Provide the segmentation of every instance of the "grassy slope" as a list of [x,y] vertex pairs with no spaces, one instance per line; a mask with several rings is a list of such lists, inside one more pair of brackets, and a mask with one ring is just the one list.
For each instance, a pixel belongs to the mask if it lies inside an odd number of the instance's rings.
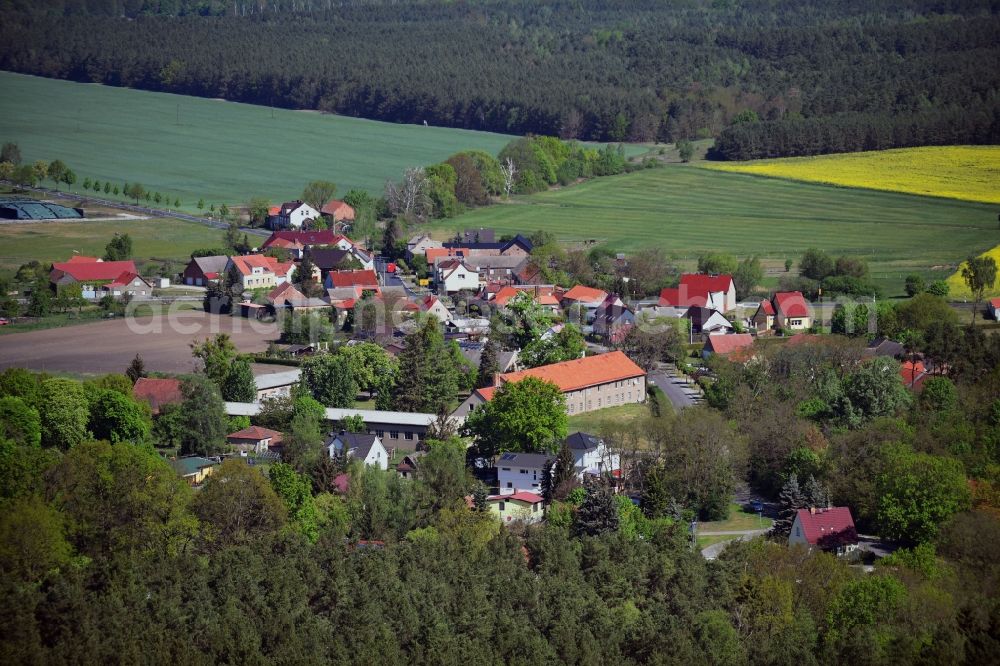
[[136,181],[181,200],[183,209],[192,210],[200,197],[208,203],[243,203],[253,195],[265,196],[275,202],[296,197],[309,180],[324,179],[336,182],[341,193],[357,186],[380,194],[386,178],[397,178],[406,167],[431,164],[461,150],[479,148],[495,154],[510,140],[508,136],[454,129],[400,125],[307,112],[276,110],[264,107],[190,97],[60,81],[0,72],[0,140],[19,142],[24,160],[60,158],[76,171],[80,183],[86,177],[117,182]]
[[[465,227],[491,226],[505,232],[547,229],[566,241],[594,240],[618,250],[633,251],[654,246],[662,247],[677,260],[692,259],[704,251],[719,250],[742,256],[757,254],[769,258],[798,258],[807,247],[862,256],[870,260],[875,278],[890,288],[901,289],[904,274],[914,269],[944,279],[969,252],[986,250],[1000,242],[994,205],[837,187],[714,171],[677,164],[661,168],[594,180],[576,186],[515,199],[514,203],[475,210],[454,219],[438,222],[433,226],[442,234]],[[933,266],[951,269],[930,271]]]
[[1000,204],[1000,146],[934,146],[925,147],[796,158],[762,160],[738,163],[704,162],[702,166],[719,170],[854,187]]
[[42,262],[64,261],[71,256],[74,250],[86,255],[103,256],[105,246],[115,232],[128,233],[133,240],[133,256],[140,258],[154,258],[187,260],[194,249],[218,246],[222,244],[222,231],[192,222],[163,218],[146,220],[77,222],[54,222],[0,225],[0,269],[12,269],[34,258]]

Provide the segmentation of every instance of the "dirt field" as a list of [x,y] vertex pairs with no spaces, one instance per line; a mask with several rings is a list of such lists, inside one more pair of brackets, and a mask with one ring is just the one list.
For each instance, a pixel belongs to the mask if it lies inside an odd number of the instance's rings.
[[234,317],[221,317],[198,311],[185,311],[169,316],[147,317],[129,320],[121,319],[67,327],[0,336],[0,369],[17,366],[38,370],[84,374],[102,374],[112,372],[123,372],[136,353],[141,353],[148,371],[179,373],[194,371],[196,366],[188,344],[219,332],[228,333],[239,350],[246,352],[264,351],[270,341],[277,339],[279,332],[275,324],[264,324]]

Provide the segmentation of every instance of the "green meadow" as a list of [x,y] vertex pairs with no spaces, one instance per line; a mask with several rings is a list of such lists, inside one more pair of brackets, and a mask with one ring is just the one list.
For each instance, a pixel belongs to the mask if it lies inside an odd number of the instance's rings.
[[795,260],[810,246],[832,253],[860,256],[869,260],[874,279],[892,294],[900,292],[906,273],[919,272],[931,279],[945,279],[970,252],[982,252],[1000,243],[996,207],[985,204],[797,182],[702,169],[691,165],[668,165],[661,168],[591,180],[578,185],[513,199],[510,203],[474,210],[452,219],[435,222],[432,227],[440,237],[465,227],[493,227],[502,232],[529,232],[541,228],[570,243],[600,244],[626,253],[656,246],[686,267],[703,252],[724,251],[742,257],[756,254],[778,266],[787,258]]
[[434,164],[461,150],[480,149],[495,154],[512,138],[504,135],[455,129],[395,124],[309,112],[285,110],[192,97],[78,83],[0,72],[0,141],[18,142],[25,161],[62,159],[78,174],[77,190],[85,177],[115,183],[140,182],[147,188],[181,200],[181,209],[194,212],[199,198],[210,204],[241,204],[256,195],[278,202],[298,197],[307,181],[322,179],[336,182],[340,194],[357,187],[381,195],[386,178],[399,178],[406,167]]

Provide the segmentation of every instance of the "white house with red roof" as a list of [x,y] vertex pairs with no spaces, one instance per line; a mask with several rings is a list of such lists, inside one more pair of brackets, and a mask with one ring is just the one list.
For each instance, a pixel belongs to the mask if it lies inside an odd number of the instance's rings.
[[110,283],[102,285],[101,292],[105,295],[110,295],[114,297],[119,297],[127,295],[133,298],[147,298],[152,296],[153,288],[153,283],[134,272],[130,271],[125,271]]
[[271,229],[300,228],[306,223],[321,217],[321,213],[303,201],[298,200],[284,203],[280,206],[269,210],[268,223]]
[[858,545],[858,536],[849,507],[814,508],[798,510],[790,532],[788,542],[789,546],[798,544],[833,552],[838,556],[845,555],[855,550]]
[[90,299],[99,298],[106,294],[101,287],[106,284],[114,283],[128,274],[139,275],[133,260],[121,261],[104,261],[98,258],[76,255],[66,262],[54,262],[50,276],[50,283],[54,289],[71,284],[81,284],[82,297]]
[[991,316],[994,320],[1000,321],[1000,298],[994,298],[989,301],[988,305],[988,309]]
[[544,519],[544,500],[542,496],[534,492],[520,491],[514,494],[489,496],[487,500],[491,512],[505,525],[519,522],[527,524],[537,523]]
[[773,299],[775,314],[774,324],[777,328],[794,331],[799,330],[808,330],[812,325],[812,316],[811,309],[800,290],[791,292],[777,292]]
[[244,290],[250,290],[262,288],[272,289],[282,283],[290,281],[296,266],[291,262],[281,262],[272,257],[262,255],[230,256],[225,272],[233,271],[240,281],[240,287]]
[[560,300],[561,307],[570,314],[574,314],[574,308],[578,309],[579,315],[573,318],[580,320],[574,323],[586,325],[593,322],[595,312],[602,305],[609,295],[606,291],[581,285],[576,285],[561,295]]
[[273,232],[269,238],[261,245],[261,250],[273,248],[280,248],[288,251],[297,258],[301,258],[306,248],[317,246],[337,247],[342,250],[351,250],[357,247],[355,243],[344,235],[335,233],[329,230],[302,231],[298,230],[280,230]]
[[451,318],[451,314],[447,307],[433,294],[429,294],[418,301],[418,305],[421,311],[434,316],[442,323],[447,321]]
[[435,281],[438,287],[439,293],[454,293],[464,290],[475,291],[479,289],[480,281],[478,271],[466,264],[463,258],[452,258],[438,262],[435,269]]
[[698,273],[694,274],[682,274],[678,288],[665,288],[660,292],[659,305],[665,307],[686,307],[695,306],[713,309],[723,313],[730,312],[736,308],[736,295],[735,286],[731,275],[709,275]]

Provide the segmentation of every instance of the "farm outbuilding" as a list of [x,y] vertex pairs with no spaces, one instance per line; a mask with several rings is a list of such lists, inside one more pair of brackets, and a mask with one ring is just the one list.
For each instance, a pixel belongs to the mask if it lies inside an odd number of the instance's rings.
[[72,208],[48,202],[29,199],[0,199],[0,219],[17,220],[73,219],[84,219],[84,211],[79,208]]

